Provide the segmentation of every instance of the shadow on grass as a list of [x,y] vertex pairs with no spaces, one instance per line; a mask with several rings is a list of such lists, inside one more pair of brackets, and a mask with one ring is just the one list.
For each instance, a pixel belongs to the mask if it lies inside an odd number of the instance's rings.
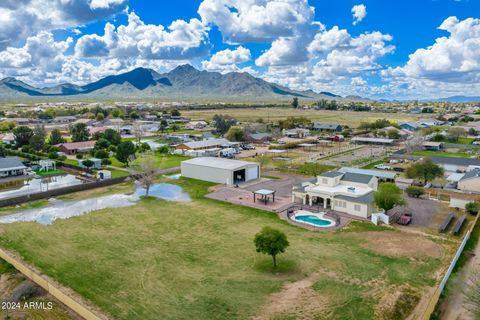
[[[280,256],[277,256],[277,267],[275,273],[286,274],[297,273],[301,272],[296,261],[289,259],[285,259]],[[254,267],[256,271],[267,273],[274,273],[273,260],[270,256],[263,255],[255,262]]]

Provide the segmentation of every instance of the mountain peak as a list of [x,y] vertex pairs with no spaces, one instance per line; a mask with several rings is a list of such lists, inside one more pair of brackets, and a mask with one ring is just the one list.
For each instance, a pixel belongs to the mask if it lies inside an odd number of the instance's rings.
[[176,67],[176,68],[169,72],[171,74],[183,74],[196,73],[201,72],[192,66],[193,65],[187,64],[183,64],[185,65],[180,65]]

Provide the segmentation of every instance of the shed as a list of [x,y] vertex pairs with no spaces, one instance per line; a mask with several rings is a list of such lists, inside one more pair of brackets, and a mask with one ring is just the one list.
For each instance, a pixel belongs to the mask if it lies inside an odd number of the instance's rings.
[[183,177],[212,182],[230,185],[255,180],[260,177],[260,167],[258,163],[223,158],[205,157],[201,157],[183,161],[181,164],[181,173]]

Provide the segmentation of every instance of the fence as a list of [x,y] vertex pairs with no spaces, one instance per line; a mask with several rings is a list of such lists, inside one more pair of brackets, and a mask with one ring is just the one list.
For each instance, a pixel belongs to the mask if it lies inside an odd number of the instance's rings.
[[101,181],[89,182],[77,185],[64,187],[57,189],[50,190],[46,191],[33,193],[25,195],[0,200],[0,207],[11,206],[16,205],[27,202],[32,201],[43,199],[47,199],[53,197],[67,194],[82,191],[89,190],[97,188],[109,186],[121,183],[125,181],[129,177],[121,177]]
[[466,234],[455,254],[455,255],[450,264],[444,276],[435,291],[430,301],[422,315],[421,320],[429,320],[434,311],[447,282],[464,249],[466,244],[469,239],[474,227],[477,223],[478,219],[480,215],[477,215],[472,225]]
[[62,291],[62,289],[58,287],[47,279],[39,274],[4,250],[0,249],[0,258],[6,261],[14,267],[26,277],[41,287],[58,300],[73,311],[86,320],[97,320],[108,319],[107,316],[98,314],[81,302],[77,301],[73,298]]

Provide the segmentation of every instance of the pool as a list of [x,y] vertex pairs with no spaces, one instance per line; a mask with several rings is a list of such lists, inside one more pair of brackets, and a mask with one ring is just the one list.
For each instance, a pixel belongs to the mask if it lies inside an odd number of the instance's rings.
[[306,224],[317,227],[323,227],[323,228],[335,226],[335,222],[332,220],[328,218],[324,217],[325,213],[314,213],[304,210],[298,210],[294,212],[294,216],[291,219],[297,222]]

